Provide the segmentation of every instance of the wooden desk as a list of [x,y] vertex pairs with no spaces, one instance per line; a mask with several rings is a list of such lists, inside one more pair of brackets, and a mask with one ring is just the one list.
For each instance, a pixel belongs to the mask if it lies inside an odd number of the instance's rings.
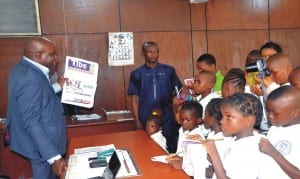
[[134,131],[113,133],[81,137],[77,137],[71,138],[69,142],[69,146],[67,154],[69,155],[74,153],[74,149],[78,148],[95,146],[111,144],[113,143],[116,148],[123,149],[128,149],[132,155],[141,173],[141,176],[131,177],[129,178],[144,179],[160,179],[158,178],[171,179],[178,178],[182,179],[189,178],[182,170],[176,170],[166,164],[150,161],[151,157],[158,155],[163,155],[166,153],[142,130],[138,131]]
[[[67,133],[68,141],[72,137],[85,136],[99,134],[114,132],[134,130],[134,121],[112,121],[98,120],[80,121],[67,119]],[[21,177],[22,178],[28,178],[32,177],[32,173],[30,164],[22,157],[11,151],[8,147],[4,148],[2,142],[2,138],[0,140],[0,173],[2,173],[9,176],[13,179]],[[0,136],[2,137],[4,128],[4,124],[0,124]]]

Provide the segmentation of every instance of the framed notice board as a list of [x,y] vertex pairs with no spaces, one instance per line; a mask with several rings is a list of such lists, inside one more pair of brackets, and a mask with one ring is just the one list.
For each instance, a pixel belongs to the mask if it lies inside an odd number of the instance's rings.
[[41,35],[41,30],[39,12],[38,4],[38,0],[0,0],[0,37],[7,36],[20,36]]

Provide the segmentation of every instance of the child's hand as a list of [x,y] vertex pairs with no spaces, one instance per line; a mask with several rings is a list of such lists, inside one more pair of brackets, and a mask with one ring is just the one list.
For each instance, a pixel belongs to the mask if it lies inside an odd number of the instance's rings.
[[203,139],[199,134],[196,134],[192,135],[186,135],[186,139],[191,140],[193,140],[202,141]]
[[180,157],[176,155],[178,154],[174,153],[171,153],[167,155],[166,158],[167,161],[176,160]]
[[278,152],[269,141],[269,140],[265,138],[261,138],[259,145],[259,150],[264,153],[268,155],[273,156],[277,154],[278,154]]
[[251,86],[250,87],[250,91],[258,96],[263,96],[263,92],[261,88],[260,89],[260,85],[253,85]]
[[173,167],[175,169],[182,169],[182,158],[176,155],[177,154],[173,155],[175,154],[171,154],[167,156],[166,159],[167,160],[169,165]]

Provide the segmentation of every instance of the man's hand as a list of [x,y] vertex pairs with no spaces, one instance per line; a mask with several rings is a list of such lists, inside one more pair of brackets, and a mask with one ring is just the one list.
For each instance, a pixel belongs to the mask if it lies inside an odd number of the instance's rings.
[[55,160],[51,167],[52,170],[55,175],[60,176],[65,173],[65,172],[67,169],[67,165],[64,159],[60,158],[62,159],[56,160]]
[[64,84],[67,79],[68,78],[64,78],[64,74],[63,74],[59,77],[58,82],[61,87],[62,89],[64,85]]

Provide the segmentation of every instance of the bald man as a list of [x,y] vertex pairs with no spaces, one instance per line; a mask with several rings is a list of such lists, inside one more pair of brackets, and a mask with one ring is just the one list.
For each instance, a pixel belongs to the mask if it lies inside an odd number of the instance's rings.
[[262,138],[259,145],[260,151],[270,156],[268,159],[261,161],[263,162],[261,166],[265,167],[262,171],[260,179],[280,178],[281,179],[296,178],[300,178],[300,145],[299,141],[300,131],[300,91],[296,88],[289,85],[284,85],[275,90],[268,96],[267,103],[268,114],[271,125],[272,125],[267,135],[267,139]]
[[31,164],[34,179],[48,179],[57,178],[66,168],[66,163],[62,157],[66,151],[66,123],[63,108],[50,83],[49,76],[50,70],[56,69],[57,57],[55,45],[47,39],[40,37],[35,37],[28,40],[24,48],[24,55],[19,63],[14,66],[11,71],[8,80],[8,105],[6,126],[9,132],[10,140],[10,149],[27,159]]
[[291,85],[299,89],[300,89],[300,66],[298,66],[294,68],[291,72],[289,76],[289,81]]
[[271,72],[271,76],[273,81],[281,86],[284,85],[289,84],[288,79],[288,77],[293,68],[292,65],[290,58],[287,54],[279,53],[273,55],[268,59],[267,64],[267,66],[270,72]]

